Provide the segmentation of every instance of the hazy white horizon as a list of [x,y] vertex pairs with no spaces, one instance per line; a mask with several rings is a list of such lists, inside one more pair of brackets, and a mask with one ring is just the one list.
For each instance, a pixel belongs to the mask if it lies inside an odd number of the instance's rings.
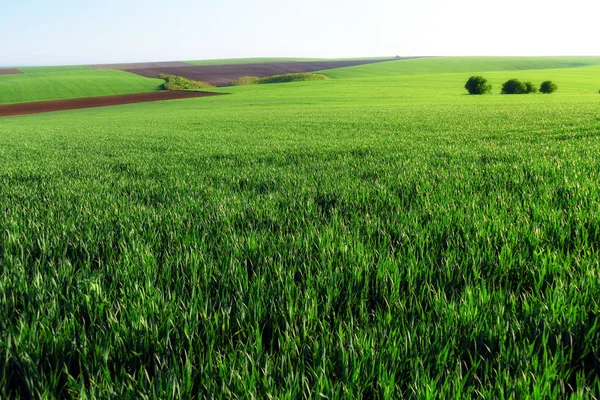
[[251,4],[237,0],[223,0],[217,4],[201,4],[192,0],[172,0],[168,6],[157,0],[91,0],[84,2],[73,0],[23,0],[2,5],[0,18],[0,66],[61,65],[263,57],[339,58],[393,56],[587,56],[600,55],[600,46],[597,42],[597,18],[600,6],[591,0],[573,0],[569,2],[534,0],[479,1],[475,0],[424,0],[416,4],[412,1],[305,0],[284,6],[275,0],[258,0]]

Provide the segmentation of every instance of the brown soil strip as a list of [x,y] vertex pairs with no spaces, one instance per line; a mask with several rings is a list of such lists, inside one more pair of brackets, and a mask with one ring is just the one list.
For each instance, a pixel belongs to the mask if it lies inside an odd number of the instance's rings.
[[164,91],[158,92],[124,95],[108,96],[49,101],[45,101],[0,105],[0,117],[69,110],[128,104],[180,99],[221,95],[221,93],[202,92],[192,91]]
[[190,65],[184,62],[174,61],[176,62],[159,62],[137,63],[126,63],[108,64],[104,64],[90,65],[91,68],[98,70],[119,70],[134,69],[157,68],[186,67]]
[[12,68],[0,68],[0,75],[18,74],[22,74],[22,71],[18,70],[20,69]]
[[197,66],[163,67],[133,68],[125,69],[125,71],[152,78],[156,77],[160,74],[167,74],[185,77],[186,78],[205,82],[215,86],[226,86],[232,81],[243,76],[250,76],[265,77],[282,74],[312,72],[330,69],[375,63],[386,61],[398,60],[398,58],[393,59],[380,60],[355,60],[333,61],[311,62],[278,62],[247,64]]

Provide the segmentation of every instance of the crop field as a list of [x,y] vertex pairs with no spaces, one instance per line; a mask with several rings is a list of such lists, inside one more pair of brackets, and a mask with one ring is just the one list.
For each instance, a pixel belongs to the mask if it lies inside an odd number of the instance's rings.
[[111,96],[101,96],[62,100],[43,101],[9,104],[0,104],[0,117],[35,114],[60,111],[101,107],[157,101],[162,101],[189,98],[205,97],[219,95],[223,95],[220,93],[216,93],[197,91],[174,91],[162,90],[154,92]]
[[241,64],[237,63],[221,65],[189,65],[185,67],[173,67],[165,66],[151,67],[151,64],[145,65],[141,68],[126,68],[124,71],[151,78],[162,74],[180,76],[193,80],[201,81],[216,86],[227,86],[233,81],[243,76],[256,76],[261,78],[276,75],[295,73],[302,73],[334,69],[352,66],[379,63],[386,61],[381,59],[359,59],[357,60],[345,60],[302,62],[293,61],[289,62],[266,62],[250,64]]
[[0,75],[6,75],[19,74],[23,72],[18,69],[14,68],[0,68]]
[[513,71],[572,68],[600,65],[600,57],[437,57],[439,58],[409,59],[392,63],[382,63],[353,68],[340,68],[330,72],[330,76],[339,79],[380,76],[417,75],[477,72],[481,73],[489,71]]
[[267,63],[278,62],[315,62],[338,61],[361,60],[382,60],[392,58],[390,57],[382,57],[360,58],[305,58],[283,57],[264,57],[260,58],[241,58],[225,59],[203,60],[186,61],[186,63],[199,66],[212,65],[222,65],[245,64]]
[[20,68],[24,74],[12,75],[0,75],[0,104],[48,100],[56,100],[98,96],[140,93],[156,91],[165,81],[157,79],[149,79],[121,71],[96,71],[88,69],[72,69],[68,67],[46,67],[49,71],[43,72],[46,68]]
[[[0,120],[0,398],[367,398],[599,398],[600,390],[600,66],[576,58],[552,60],[444,58],[387,62],[324,72],[331,80],[214,89],[231,95],[2,118]],[[556,82],[560,90],[555,94],[500,95],[500,84],[510,78]],[[469,75],[483,74],[494,86],[492,95],[468,96],[463,87]]]

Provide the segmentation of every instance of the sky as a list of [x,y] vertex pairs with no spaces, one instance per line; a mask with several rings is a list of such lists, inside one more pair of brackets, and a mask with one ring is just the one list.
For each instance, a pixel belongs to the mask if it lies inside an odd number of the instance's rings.
[[600,55],[599,25],[600,1],[596,0],[346,0],[169,0],[0,0],[0,66],[57,65],[127,62],[194,60],[247,57],[297,57],[334,58],[396,56],[497,55]]

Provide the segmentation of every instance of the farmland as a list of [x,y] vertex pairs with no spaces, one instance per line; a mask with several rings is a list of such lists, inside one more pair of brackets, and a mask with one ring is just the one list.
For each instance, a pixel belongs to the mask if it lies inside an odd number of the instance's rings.
[[150,92],[158,90],[164,81],[157,79],[147,79],[121,71],[95,71],[82,67],[60,68],[47,67],[43,68],[19,68],[25,73],[14,75],[0,75],[0,104],[48,100],[72,99],[77,98]]
[[[0,350],[0,397],[146,398],[319,398],[486,398],[598,396],[600,385],[600,59],[441,58],[395,61],[322,72],[332,80],[220,88],[213,91],[232,95],[24,116],[0,118]],[[551,95],[499,95],[501,82],[512,78],[556,81],[560,91]],[[467,96],[463,86],[468,76],[482,73],[494,86],[493,95]],[[153,88],[157,81],[118,71],[134,88],[133,79]],[[96,74],[116,71],[63,71],[54,74]],[[92,82],[80,92],[97,91]]]
[[242,58],[224,59],[202,60],[198,60],[186,61],[187,64],[199,66],[218,65],[250,64],[264,63],[295,62],[320,62],[335,61],[333,62],[342,61],[354,61],[358,60],[365,61],[381,61],[390,59],[390,57],[351,58],[305,58],[283,57],[260,57],[258,58]]
[[151,67],[151,65],[146,65],[142,68],[125,68],[124,71],[133,73],[150,78],[162,74],[181,76],[190,79],[206,82],[215,86],[227,86],[234,80],[244,76],[248,76],[267,77],[275,75],[310,72],[360,65],[365,65],[384,62],[386,60],[378,59],[360,59],[356,60],[319,61],[305,62],[294,61],[284,62],[269,62],[246,64],[242,64],[234,63],[222,65],[190,65],[183,67],[172,67],[159,65],[158,67]]
[[0,68],[0,75],[6,75],[19,74],[23,72],[18,69],[14,68]]
[[[66,66],[5,68],[6,74],[0,74],[0,104],[7,104],[38,101],[74,99],[81,98],[146,93],[160,90],[165,81],[155,78],[161,74],[174,75],[207,82],[215,85],[226,86],[233,80],[245,75],[254,75],[262,77],[295,72],[306,72],[348,66],[381,62],[381,59],[336,60],[325,60],[310,62],[303,62],[299,59],[283,62],[278,59],[243,59],[241,60],[222,60],[226,65],[216,66],[210,62],[206,65],[193,65],[182,61],[166,62]],[[239,65],[243,61],[260,61],[264,62]]]
[[215,93],[196,91],[169,91],[164,90],[146,93],[110,96],[101,96],[61,100],[31,102],[0,105],[0,117],[43,113],[79,109],[101,107],[157,101],[162,101],[189,98],[205,97],[209,96],[220,95],[220,93]]

